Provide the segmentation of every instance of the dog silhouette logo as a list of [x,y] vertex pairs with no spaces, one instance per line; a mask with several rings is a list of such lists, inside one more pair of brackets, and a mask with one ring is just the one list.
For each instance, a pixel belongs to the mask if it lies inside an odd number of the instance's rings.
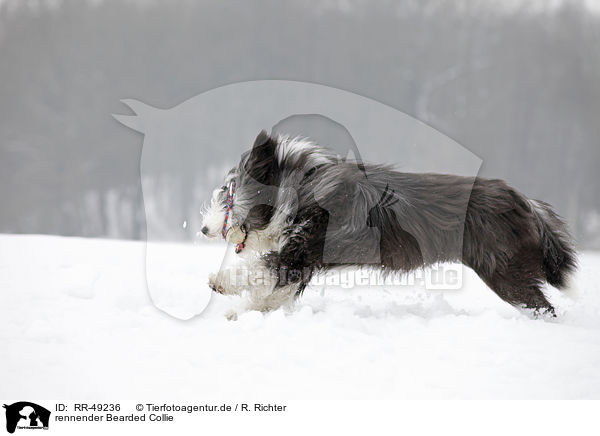
[[21,401],[8,405],[2,405],[6,410],[6,428],[9,433],[14,433],[16,429],[48,429],[51,412],[45,408],[32,402]]
[[[155,306],[178,319],[190,319],[208,307],[212,294],[211,281],[205,268],[198,268],[200,262],[210,263],[215,257],[221,259],[220,268],[217,260],[212,266],[224,275],[239,270],[234,249],[239,249],[239,242],[226,245],[221,256],[203,257],[203,204],[199,199],[209,199],[227,171],[244,156],[259,131],[271,128],[273,137],[305,138],[327,147],[336,156],[340,170],[349,163],[359,165],[358,177],[334,191],[316,191],[315,203],[327,213],[328,220],[322,258],[330,264],[376,264],[380,262],[381,234],[381,217],[391,216],[398,207],[395,198],[402,198],[397,188],[380,183],[366,195],[359,187],[373,185],[377,177],[362,162],[380,162],[389,165],[400,165],[403,172],[451,174],[474,177],[478,173],[482,160],[452,139],[414,118],[380,102],[340,89],[312,83],[281,80],[260,80],[229,84],[206,91],[170,108],[156,108],[134,99],[121,100],[134,114],[112,115],[122,124],[144,135],[140,158],[140,182],[142,190],[146,225],[145,275],[148,292]],[[293,184],[283,186],[262,183],[254,178],[254,183],[261,187],[253,201],[254,211],[272,211],[274,205],[283,205],[285,214],[293,219],[298,193]],[[406,228],[393,233],[392,238],[400,234],[419,250],[427,245],[428,232],[410,232]],[[183,255],[174,255],[166,241],[191,242]],[[352,229],[358,244],[335,237],[344,234],[346,228]],[[469,200],[468,194],[460,198],[464,218]],[[454,247],[456,252],[462,253],[462,247]]]

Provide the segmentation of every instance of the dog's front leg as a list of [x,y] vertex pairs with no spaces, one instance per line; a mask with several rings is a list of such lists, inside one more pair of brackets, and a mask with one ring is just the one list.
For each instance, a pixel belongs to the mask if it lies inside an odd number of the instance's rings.
[[249,311],[254,310],[264,312],[275,310],[283,306],[287,306],[293,302],[296,287],[292,284],[287,286],[280,282],[277,272],[266,260],[262,255],[257,257],[251,257],[245,264],[246,270],[240,274],[244,279],[243,289],[247,291],[244,294],[245,299],[244,304],[244,310]]
[[276,285],[267,292],[257,292],[257,288],[252,288],[248,295],[245,310],[254,310],[262,312],[267,312],[278,309],[282,307],[291,307],[294,301],[298,288],[297,284],[290,284],[292,285],[280,286]]
[[309,282],[314,271],[319,268],[321,256],[318,244],[313,245],[307,244],[307,240],[312,237],[310,230],[302,226],[297,226],[285,232],[288,236],[286,242],[280,250],[268,252],[267,254],[257,257],[250,257],[251,261],[246,263],[247,272],[244,276],[248,278],[246,299],[243,310],[254,310],[265,312],[292,305],[296,297],[300,295]]
[[263,258],[252,254],[239,257],[234,265],[222,268],[215,274],[209,274],[209,287],[220,294],[227,295],[243,295],[241,306],[226,313],[227,319],[236,319],[239,313],[255,310],[265,312],[277,309],[292,302],[296,291],[294,285],[288,286],[278,286],[278,278],[275,270],[269,267]]
[[260,288],[253,287],[249,297],[249,306],[250,310],[268,311],[292,305],[296,297],[300,295],[310,280],[315,266],[306,261],[308,254],[305,250],[305,245],[302,239],[290,237],[280,251],[272,251],[261,257],[261,269],[269,279],[267,286]]
[[226,295],[239,295],[249,288],[250,275],[254,268],[253,262],[245,257],[236,257],[235,262],[231,265],[225,265],[216,273],[209,274],[209,287],[214,291]]
[[272,262],[278,257],[280,253],[273,252],[265,257],[246,264],[248,269],[242,276],[246,277],[247,281],[238,289],[248,291],[243,293],[244,300],[239,311],[231,311],[226,314],[228,319],[237,319],[238,313],[248,311],[254,311],[267,312],[284,307],[288,308],[292,306],[296,296],[300,294],[306,283],[295,271],[291,271],[286,267],[279,265],[276,268]]

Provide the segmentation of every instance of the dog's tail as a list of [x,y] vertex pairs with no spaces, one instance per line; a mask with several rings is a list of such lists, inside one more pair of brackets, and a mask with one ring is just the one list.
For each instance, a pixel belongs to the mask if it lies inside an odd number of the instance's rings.
[[569,275],[576,269],[577,263],[576,253],[565,223],[552,209],[550,205],[544,202],[536,200],[530,200],[535,217],[536,217],[541,246],[543,251],[543,269],[548,283],[557,288],[564,288],[568,283]]

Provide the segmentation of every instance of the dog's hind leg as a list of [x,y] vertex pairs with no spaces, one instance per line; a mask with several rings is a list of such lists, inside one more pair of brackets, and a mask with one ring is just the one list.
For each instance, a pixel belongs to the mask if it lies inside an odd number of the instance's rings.
[[293,303],[298,290],[297,284],[282,285],[284,286],[277,285],[267,294],[249,293],[245,309],[246,310],[254,310],[262,312],[267,312],[278,309],[282,307],[290,307]]
[[240,306],[236,309],[231,310],[226,313],[226,317],[231,320],[237,319],[239,314],[248,311],[268,312],[283,307],[291,306],[298,291],[298,283],[290,283],[283,285],[279,283],[278,278],[275,271],[265,265],[262,261],[249,263],[248,269],[238,290],[225,284],[215,290],[226,295],[236,294],[240,294],[243,298]]
[[540,315],[546,313],[555,316],[555,311],[553,306],[545,297],[540,288],[544,280],[543,270],[539,261],[535,255],[532,255],[533,251],[521,250],[506,263],[508,264],[497,267],[490,276],[479,274],[486,284],[501,298],[512,305],[523,308],[533,310],[536,315]]
[[531,285],[525,286],[494,278],[492,282],[487,282],[491,289],[501,298],[505,301],[515,306],[531,310],[537,315],[549,314],[555,317],[555,310],[551,303],[546,298],[540,289],[540,285]]

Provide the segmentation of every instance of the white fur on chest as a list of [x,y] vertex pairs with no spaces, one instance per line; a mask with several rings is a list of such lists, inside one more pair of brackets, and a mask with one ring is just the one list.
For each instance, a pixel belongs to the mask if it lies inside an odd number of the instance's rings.
[[271,251],[280,251],[282,236],[280,231],[276,232],[270,226],[261,231],[252,231],[248,233],[244,249],[240,254],[244,254],[244,251],[249,250],[253,252],[262,254]]

